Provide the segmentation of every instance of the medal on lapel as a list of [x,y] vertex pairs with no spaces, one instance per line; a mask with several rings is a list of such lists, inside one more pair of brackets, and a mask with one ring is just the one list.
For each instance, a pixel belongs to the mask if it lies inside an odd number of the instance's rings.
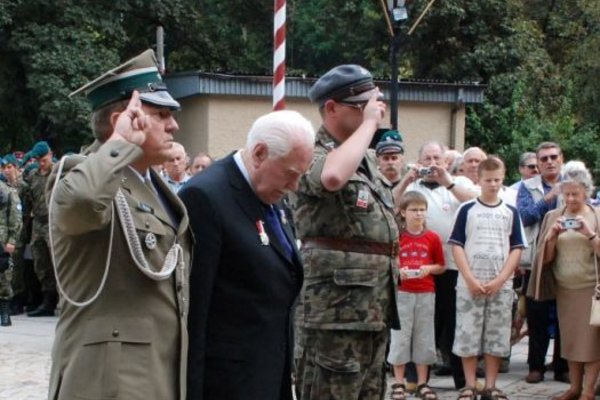
[[258,233],[259,238],[262,244],[262,245],[267,246],[269,245],[269,238],[264,229],[264,223],[261,219],[256,221],[256,226]]
[[151,232],[145,236],[145,240],[144,240],[146,247],[150,250],[152,250],[156,248],[157,243],[157,239],[155,235]]

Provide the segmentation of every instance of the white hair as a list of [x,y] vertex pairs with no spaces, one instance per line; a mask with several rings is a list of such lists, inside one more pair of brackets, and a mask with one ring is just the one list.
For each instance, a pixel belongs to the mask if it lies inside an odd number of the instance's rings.
[[284,156],[290,152],[296,143],[300,143],[312,148],[315,141],[315,132],[311,122],[304,117],[299,112],[288,110],[280,110],[271,112],[258,118],[253,124],[247,136],[246,149],[251,152],[258,143],[264,143],[268,147],[268,158],[276,158]]
[[585,190],[588,197],[592,195],[594,187],[593,186],[593,180],[591,174],[583,162],[579,161],[570,161],[563,165],[561,172],[561,185],[569,183],[575,183],[579,184],[584,187]]

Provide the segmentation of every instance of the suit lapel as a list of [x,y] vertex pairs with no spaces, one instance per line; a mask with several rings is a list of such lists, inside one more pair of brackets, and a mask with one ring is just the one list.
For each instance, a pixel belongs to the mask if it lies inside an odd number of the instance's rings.
[[[266,221],[266,212],[265,207],[260,201],[238,167],[232,155],[230,155],[226,165],[230,183],[236,194],[235,198],[240,207],[255,226],[259,219],[262,223],[266,233],[269,238],[269,245],[284,259],[288,262],[293,262],[286,257],[286,252],[269,225]],[[293,251],[296,252],[294,241],[290,239],[291,234],[284,225],[284,231],[293,247]],[[258,237],[258,226],[257,228],[257,239]]]

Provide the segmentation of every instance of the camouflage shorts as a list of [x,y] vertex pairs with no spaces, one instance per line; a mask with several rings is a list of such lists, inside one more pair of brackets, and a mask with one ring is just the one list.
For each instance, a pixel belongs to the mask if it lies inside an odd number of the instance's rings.
[[514,294],[512,290],[502,290],[492,297],[473,297],[467,288],[457,288],[456,303],[456,321],[455,338],[453,348],[453,353],[460,357],[469,357],[484,354],[500,357],[507,357],[510,353],[510,341],[512,317],[512,304]]

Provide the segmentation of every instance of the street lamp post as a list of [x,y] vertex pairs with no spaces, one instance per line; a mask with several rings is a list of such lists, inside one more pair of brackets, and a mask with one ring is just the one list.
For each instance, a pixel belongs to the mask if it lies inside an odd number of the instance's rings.
[[390,41],[390,57],[391,71],[390,94],[391,99],[390,102],[390,121],[392,130],[398,130],[398,88],[399,84],[398,79],[398,54],[400,49],[401,37],[400,25],[409,18],[406,6],[406,0],[387,0],[388,25],[392,33]]

